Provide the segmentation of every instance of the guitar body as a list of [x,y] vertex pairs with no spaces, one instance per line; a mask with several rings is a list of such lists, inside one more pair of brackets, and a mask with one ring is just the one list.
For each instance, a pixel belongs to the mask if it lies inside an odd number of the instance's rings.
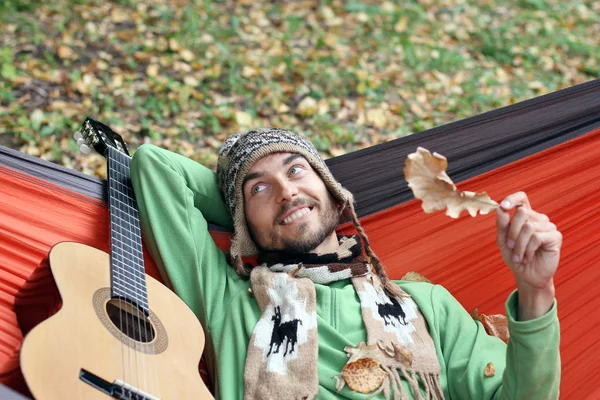
[[193,312],[170,290],[150,276],[145,276],[150,309],[150,317],[137,325],[152,325],[153,335],[143,340],[135,340],[112,322],[107,311],[107,304],[110,299],[110,262],[109,255],[97,249],[77,243],[63,242],[54,246],[50,253],[50,266],[63,302],[62,308],[53,316],[37,326],[25,337],[20,356],[23,374],[32,393],[36,399],[106,399],[118,397],[109,395],[81,379],[80,374],[83,369],[110,383],[119,380],[150,395],[142,398],[177,399],[213,399],[199,375],[198,366],[204,344],[204,335],[200,324]]

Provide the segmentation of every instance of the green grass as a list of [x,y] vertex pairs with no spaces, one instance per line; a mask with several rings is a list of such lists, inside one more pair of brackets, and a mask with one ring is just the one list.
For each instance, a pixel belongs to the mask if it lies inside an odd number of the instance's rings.
[[[83,168],[87,173],[98,173],[73,152],[76,144],[67,138],[87,115],[109,123],[128,140],[132,149],[147,141],[181,152],[214,168],[216,144],[238,129],[269,125],[298,130],[309,135],[325,157],[406,135],[597,78],[600,73],[600,55],[597,40],[600,35],[600,7],[592,1],[564,2],[556,0],[463,1],[400,2],[323,0],[312,7],[296,2],[215,2],[207,0],[158,2],[61,0],[45,3],[22,0],[4,0],[0,5],[0,134],[14,135],[23,151],[36,147],[44,150],[46,159]],[[316,110],[298,110],[306,96],[317,103]]]

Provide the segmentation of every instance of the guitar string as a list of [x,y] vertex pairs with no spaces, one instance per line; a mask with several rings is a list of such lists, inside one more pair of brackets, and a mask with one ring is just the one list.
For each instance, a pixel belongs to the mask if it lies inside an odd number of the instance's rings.
[[[108,164],[109,168],[109,199],[111,227],[111,232],[114,232],[116,222],[113,218],[114,208],[116,205],[114,198],[111,194],[110,187],[112,182],[114,186],[114,175],[111,170],[112,158],[109,150]],[[113,288],[116,280],[116,275],[114,269],[116,267],[114,257],[116,244],[111,236],[111,285]],[[125,363],[125,356],[123,340],[120,340],[121,354],[121,367],[122,365],[121,375],[124,382],[127,382]],[[123,310],[120,306],[120,301],[117,305],[119,317],[119,329],[122,334],[123,331]],[[112,298],[112,292],[110,297]]]
[[[133,380],[133,376],[132,369],[136,370],[135,365],[137,362],[137,355],[134,350],[134,357],[131,356],[130,328],[127,316],[126,303],[122,297],[127,297],[127,293],[121,293],[118,301],[120,330],[125,335],[124,339],[128,342],[126,345],[127,349],[126,350],[127,368],[123,374],[123,382],[130,385],[137,387],[139,384]],[[118,202],[119,200],[114,193],[118,193],[118,188],[114,186],[118,183],[118,162],[115,160],[119,153],[109,147],[109,154],[113,153],[109,160],[109,167],[112,163],[112,177],[111,181],[113,185],[111,193],[113,202],[111,210],[111,214],[118,218],[117,212],[119,209]],[[116,254],[117,241],[115,236],[113,254]],[[113,278],[116,284],[117,278],[116,271],[113,271]],[[113,268],[116,269],[118,268],[115,261],[113,261]],[[117,218],[115,218],[114,224],[118,226]],[[124,281],[119,285],[125,287],[125,283]],[[123,319],[125,326],[125,332],[123,329]],[[134,363],[134,367],[132,368],[132,360]],[[111,231],[116,232],[116,228]],[[123,343],[121,343],[121,348],[123,348]],[[123,254],[123,259],[126,259]],[[131,398],[131,393],[128,397]]]
[[[142,297],[140,302],[147,310],[142,310],[140,316],[140,306],[136,307],[140,347],[148,349],[148,333],[154,332],[154,336],[151,336],[152,350],[151,354],[156,354],[155,347],[157,333],[153,328],[150,319],[150,310],[148,298],[148,291],[145,277],[145,273],[143,259],[143,251],[141,235],[141,229],[139,225],[139,213],[136,206],[133,193],[129,184],[125,185],[127,205],[132,211],[130,216],[132,228],[131,233],[132,236],[137,236],[137,240],[130,238],[132,244],[137,243],[138,247],[132,245],[131,248],[138,251],[139,267],[138,273],[140,280],[140,285],[142,293]],[[142,359],[142,365],[144,384],[142,389],[147,393],[157,396],[159,395],[158,391],[149,386],[159,381],[155,378],[156,370],[150,366],[150,377],[147,376],[147,369],[148,365],[143,360],[151,358],[143,351],[140,355]],[[123,167],[122,176],[130,179],[130,158],[122,154],[123,162],[119,164]],[[143,331],[140,322],[140,317],[143,321]],[[145,338],[142,342],[142,334]],[[145,311],[149,314],[146,316]]]
[[[137,319],[137,334],[139,338],[136,335],[135,323],[132,320],[133,325],[131,328],[134,340],[140,348],[139,351],[136,347],[136,343],[134,343],[135,367],[137,381],[135,387],[139,388],[149,393],[147,388],[144,358],[143,352],[140,352],[143,345],[141,338],[142,332],[140,324],[140,308],[143,302],[143,292],[141,297],[137,292],[134,285],[132,292],[142,298],[133,300],[140,300],[138,301],[134,301],[132,306],[135,311],[135,316]],[[129,204],[131,196],[129,196],[129,185],[126,180],[129,176],[129,171],[120,171],[121,167],[127,168],[127,160],[125,160],[125,156],[122,156],[123,162],[118,162],[117,168],[118,172],[125,181],[120,184],[123,186],[125,199],[123,199],[123,203],[127,202],[126,204],[134,210],[131,214],[135,211],[133,204]],[[135,285],[136,273],[135,267],[136,262],[134,257],[132,257],[132,279]],[[128,230],[126,226],[125,232],[132,235],[136,235],[132,228]],[[126,238],[133,244],[133,238],[126,234]],[[134,222],[128,220],[129,228],[133,227]],[[140,371],[144,382],[142,386],[139,375]],[[138,360],[138,355],[141,360],[141,372]],[[133,220],[131,215],[127,216]],[[134,246],[130,246],[131,248],[135,250]],[[126,259],[125,254],[122,258]],[[129,325],[127,328],[129,333]]]

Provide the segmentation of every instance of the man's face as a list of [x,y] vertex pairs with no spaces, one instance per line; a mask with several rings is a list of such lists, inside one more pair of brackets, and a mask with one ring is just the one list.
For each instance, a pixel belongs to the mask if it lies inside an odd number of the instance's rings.
[[302,155],[291,153],[275,153],[264,157],[258,161],[250,168],[243,185],[244,204],[247,223],[254,240],[258,247],[265,251],[282,251],[301,254],[309,252],[317,247],[334,232],[339,222],[340,215],[337,203],[326,187],[320,176]]

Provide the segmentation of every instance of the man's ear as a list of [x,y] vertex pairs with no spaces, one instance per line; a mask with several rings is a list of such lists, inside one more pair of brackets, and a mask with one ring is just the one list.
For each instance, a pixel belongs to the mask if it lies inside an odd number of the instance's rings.
[[348,221],[351,220],[351,212],[349,207],[345,207],[345,204],[338,200],[339,201],[336,201],[338,212],[340,217],[339,220],[340,224]]

